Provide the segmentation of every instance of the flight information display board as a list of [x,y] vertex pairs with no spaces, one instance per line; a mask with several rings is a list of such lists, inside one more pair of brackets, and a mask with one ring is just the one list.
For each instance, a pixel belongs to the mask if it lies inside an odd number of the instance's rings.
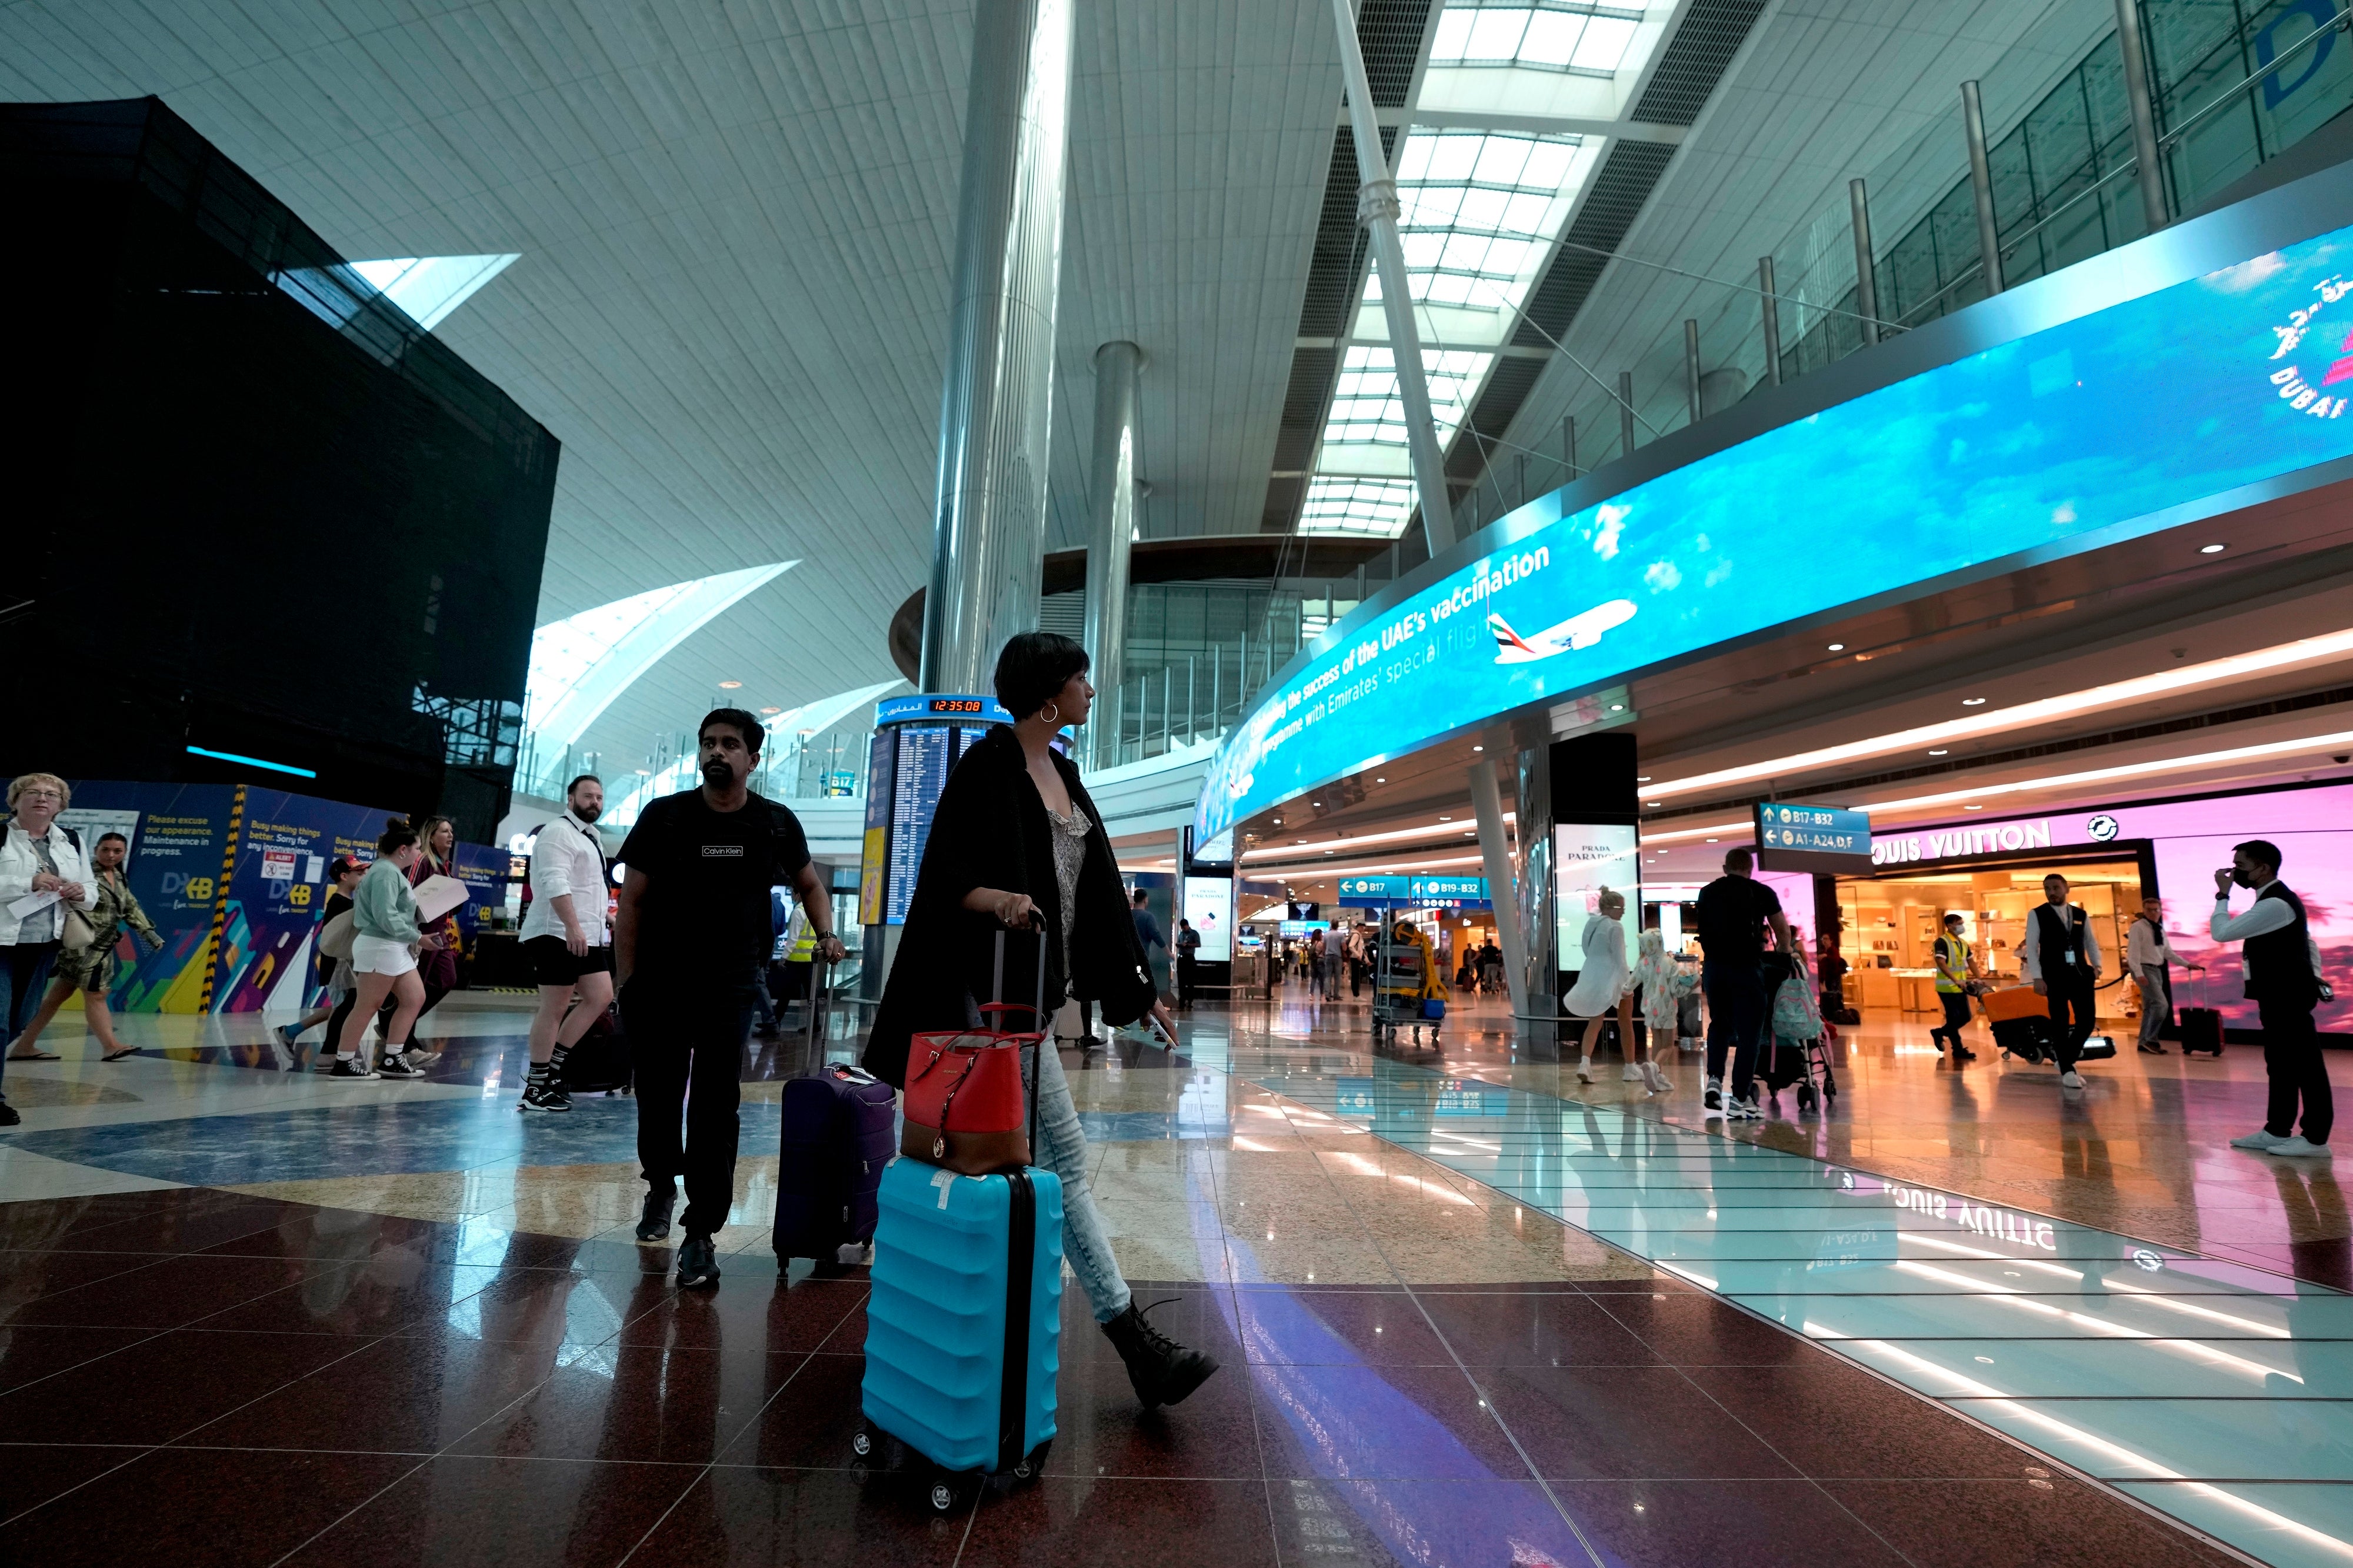
[[906,725],[895,731],[896,756],[891,795],[891,819],[886,923],[895,925],[904,923],[938,800],[950,769],[952,731],[946,726]]

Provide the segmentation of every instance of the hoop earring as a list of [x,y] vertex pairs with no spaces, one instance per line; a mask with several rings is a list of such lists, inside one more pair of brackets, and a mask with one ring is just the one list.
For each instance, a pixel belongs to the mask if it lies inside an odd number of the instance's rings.
[[1059,704],[1050,700],[1039,711],[1049,724],[1059,722]]

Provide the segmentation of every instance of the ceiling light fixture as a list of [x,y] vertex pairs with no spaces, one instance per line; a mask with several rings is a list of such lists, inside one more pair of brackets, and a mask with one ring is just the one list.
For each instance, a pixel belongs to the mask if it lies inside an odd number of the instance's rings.
[[1622,712],[1625,709],[1625,705],[1621,703],[1615,703],[1609,706],[1609,710],[1612,712]]
[[783,711],[780,708],[774,706],[765,706],[759,710],[765,715],[774,715]]
[[1789,775],[1953,740],[2041,725],[2051,721],[2107,708],[2123,706],[2208,685],[2228,682],[2353,655],[2353,630],[2345,630],[2031,701],[2017,703],[2009,708],[1672,780],[1656,787],[1656,794],[1673,795]]
[[2227,545],[2221,542],[2214,542],[2204,545],[2200,548],[2200,553],[2210,555],[2220,553],[2227,550]]
[[1483,745],[1475,744],[1472,747],[1472,752],[1483,752]]
[[743,686],[743,681],[733,679],[718,681],[719,688],[723,689],[738,689]]
[[1974,697],[1962,700],[1962,705],[1966,707],[1977,707],[1985,705],[1988,700],[1981,697]]
[[1828,651],[1834,652],[1841,652],[1845,650],[1846,645],[1841,642],[1833,642],[1827,645]]
[[1928,751],[1927,754],[1931,756],[1944,756],[1948,754],[1948,748],[1933,748]]

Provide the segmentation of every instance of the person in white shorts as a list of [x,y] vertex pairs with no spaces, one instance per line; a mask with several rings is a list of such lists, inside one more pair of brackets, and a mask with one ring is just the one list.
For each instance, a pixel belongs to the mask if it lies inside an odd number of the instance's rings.
[[[424,936],[406,872],[418,855],[418,836],[403,819],[393,818],[377,842],[378,857],[363,877],[353,899],[354,933],[351,958],[357,999],[338,1042],[333,1078],[423,1078],[424,1069],[407,1060],[404,1045],[424,1002],[424,986],[417,971],[416,948],[439,945],[442,938]],[[381,1065],[371,1068],[363,1048],[366,1026],[389,994],[396,1003]]]

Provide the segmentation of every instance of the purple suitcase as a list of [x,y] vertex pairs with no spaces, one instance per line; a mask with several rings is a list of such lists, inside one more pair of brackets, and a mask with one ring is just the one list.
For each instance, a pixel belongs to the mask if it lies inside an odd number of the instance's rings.
[[831,1064],[814,1076],[790,1080],[782,1091],[778,1194],[772,1244],[780,1258],[811,1258],[822,1268],[835,1263],[841,1247],[871,1241],[878,1219],[878,1192],[883,1171],[895,1153],[895,1092],[891,1086],[847,1064]]

